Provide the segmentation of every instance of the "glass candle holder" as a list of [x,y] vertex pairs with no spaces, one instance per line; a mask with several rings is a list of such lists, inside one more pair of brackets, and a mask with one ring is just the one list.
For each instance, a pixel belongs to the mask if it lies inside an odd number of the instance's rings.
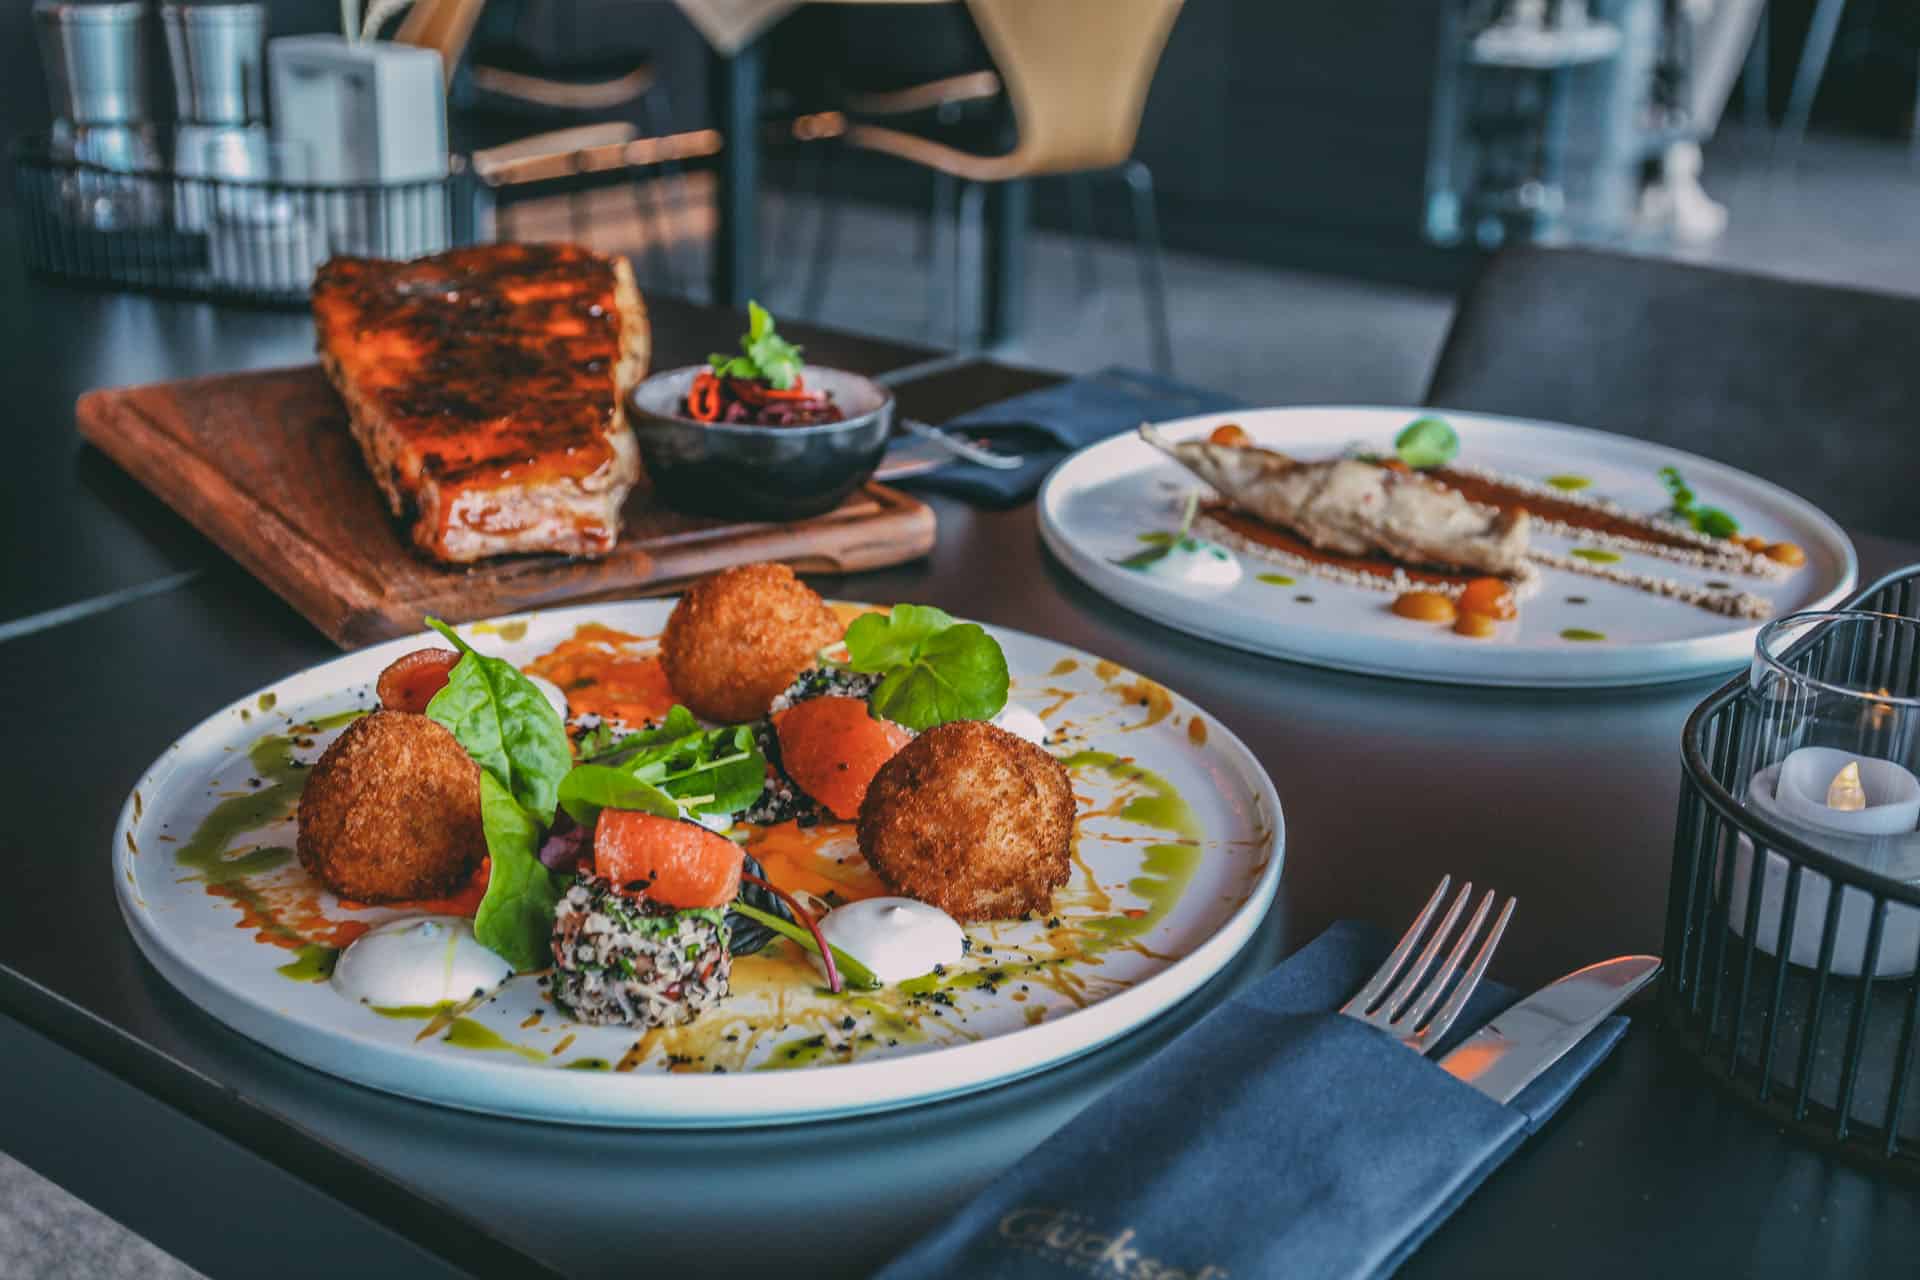
[[[1876,612],[1797,614],[1768,623],[1759,633],[1748,679],[1749,710],[1736,795],[1746,806],[1821,852],[1883,877],[1910,883],[1920,881],[1920,679],[1920,621]],[[1824,942],[1832,886],[1827,877],[1808,873],[1793,910],[1791,963],[1816,966]],[[1850,976],[1863,972],[1872,900],[1859,890],[1844,890],[1832,942],[1832,972]],[[1886,915],[1874,976],[1913,973],[1920,962],[1920,912],[1894,904]],[[1786,900],[1787,861],[1767,850],[1754,941],[1773,953]],[[1738,934],[1747,918],[1755,857],[1752,841],[1741,835],[1731,864],[1730,925]]]

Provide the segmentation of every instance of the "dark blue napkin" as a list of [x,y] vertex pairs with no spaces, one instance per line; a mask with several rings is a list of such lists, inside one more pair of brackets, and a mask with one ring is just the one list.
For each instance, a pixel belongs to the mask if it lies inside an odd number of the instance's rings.
[[1153,422],[1242,407],[1242,401],[1143,372],[1111,368],[971,411],[944,424],[970,437],[982,437],[992,447],[1025,455],[1027,464],[1016,470],[997,470],[958,460],[929,473],[899,480],[901,486],[954,495],[986,506],[1009,507],[1031,499],[1053,467],[1075,450],[1149,421]]
[[[881,1280],[969,1277],[1060,1279],[1078,1274],[1121,1280],[1247,1280],[1257,1277],[1365,1277],[1391,1272],[1532,1131],[1547,1119],[1624,1034],[1627,1019],[1613,1016],[1508,1106],[1496,1103],[1373,1028],[1332,1012],[1359,988],[1390,949],[1390,940],[1367,926],[1342,922],[1185,1033],[999,1178],[956,1216],[881,1271]],[[1514,1001],[1516,993],[1484,982],[1449,1038],[1458,1042]]]

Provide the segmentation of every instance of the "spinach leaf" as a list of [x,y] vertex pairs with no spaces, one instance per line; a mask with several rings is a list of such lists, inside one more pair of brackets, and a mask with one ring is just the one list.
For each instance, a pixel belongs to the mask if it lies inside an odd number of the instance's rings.
[[618,768],[595,764],[575,766],[563,779],[558,790],[559,806],[581,827],[591,827],[603,808],[640,811],[667,818],[680,818],[679,803],[659,789]]
[[894,607],[890,615],[865,614],[851,625],[845,635],[850,667],[857,672],[885,675],[869,699],[873,713],[919,731],[956,719],[990,719],[1004,707],[1009,686],[1008,666],[997,642],[976,624],[958,622],[938,608],[903,604]]
[[508,661],[478,654],[449,625],[430,617],[427,624],[453,643],[464,654],[449,674],[448,683],[429,703],[426,714],[449,730],[474,759],[492,776],[542,825],[552,821],[559,782],[573,763],[564,725],[544,695]]
[[538,859],[537,851],[541,836],[540,825],[493,774],[483,769],[480,782],[483,827],[491,861],[490,881],[473,923],[476,939],[522,972],[546,968],[551,962],[551,936],[555,907],[561,893],[552,875]]
[[1400,460],[1410,468],[1427,469],[1443,466],[1452,461],[1459,452],[1460,442],[1455,430],[1443,419],[1428,416],[1417,419],[1402,430],[1395,438],[1395,451]]

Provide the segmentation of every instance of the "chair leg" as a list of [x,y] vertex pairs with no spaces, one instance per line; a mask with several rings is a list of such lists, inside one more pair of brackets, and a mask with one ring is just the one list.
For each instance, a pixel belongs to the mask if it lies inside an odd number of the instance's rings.
[[1093,248],[1094,227],[1092,208],[1092,189],[1091,176],[1083,172],[1069,174],[1066,179],[1070,201],[1070,214],[1074,248],[1078,292],[1082,302],[1097,291],[1097,272]]
[[[672,132],[674,117],[670,100],[664,82],[657,80],[639,101],[642,123],[648,136],[662,136],[656,122],[653,104],[658,103],[659,118],[665,120],[666,132]],[[676,224],[689,207],[690,193],[686,170],[679,159],[665,159],[659,165],[672,189],[670,222]],[[690,291],[701,278],[701,264],[690,237],[687,243],[683,274],[674,264],[674,249],[680,242],[677,236],[671,238],[666,248],[669,274],[678,281],[684,281]],[[661,198],[662,207],[670,207],[663,192]]]
[[950,309],[946,289],[953,274],[946,266],[947,242],[953,239],[958,214],[955,182],[951,175],[935,171],[928,225],[929,243],[927,266],[927,294],[924,336],[928,342],[940,342],[944,320]]
[[984,239],[986,186],[977,182],[963,182],[960,189],[954,229],[953,289],[954,295],[954,346],[956,350],[976,350],[979,346],[980,323],[978,319],[981,272],[973,269],[968,248],[970,242],[977,245]]
[[1147,310],[1153,372],[1171,376],[1173,363],[1162,257],[1152,176],[1148,166],[1134,159],[1123,168],[1124,176],[1132,196],[1136,246],[1144,298]]
[[830,274],[837,249],[840,225],[841,202],[833,193],[831,174],[840,157],[840,143],[828,140],[804,144],[824,148],[819,157],[819,206],[815,224],[815,244],[805,277],[801,315],[816,321],[821,315],[828,291]]
[[1845,0],[1818,0],[1812,18],[1792,85],[1791,94],[1783,119],[1783,131],[1791,147],[1797,150],[1807,130],[1814,101],[1825,73],[1832,47],[1845,7]]

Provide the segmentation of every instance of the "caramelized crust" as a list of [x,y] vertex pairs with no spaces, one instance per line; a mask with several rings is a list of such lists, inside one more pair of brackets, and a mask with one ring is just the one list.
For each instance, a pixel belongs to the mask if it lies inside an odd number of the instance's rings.
[[605,553],[618,539],[620,506],[639,474],[637,453],[624,418],[624,393],[646,374],[650,345],[646,315],[627,263],[571,245],[507,244],[472,247],[406,263],[337,257],[320,268],[313,287],[313,307],[322,362],[348,408],[351,426],[370,469],[395,515],[412,518],[412,540],[431,556],[456,563],[508,552]]

